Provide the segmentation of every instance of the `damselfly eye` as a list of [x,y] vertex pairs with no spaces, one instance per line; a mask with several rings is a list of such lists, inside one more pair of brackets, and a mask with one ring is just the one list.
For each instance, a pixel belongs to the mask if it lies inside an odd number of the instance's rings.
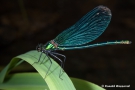
[[37,50],[39,52],[42,50],[38,47]]
[[39,53],[42,49],[42,46],[39,44],[36,48],[36,49]]

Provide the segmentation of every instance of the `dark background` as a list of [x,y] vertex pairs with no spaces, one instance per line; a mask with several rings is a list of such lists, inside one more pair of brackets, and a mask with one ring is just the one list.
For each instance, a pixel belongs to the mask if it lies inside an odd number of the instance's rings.
[[[129,45],[116,45],[99,47],[81,50],[75,50],[60,52],[65,55],[67,58],[65,66],[65,70],[70,77],[74,77],[84,79],[99,85],[105,84],[103,85],[130,85],[130,88],[106,88],[112,90],[130,90],[135,87],[135,83],[134,78],[135,74],[134,70],[135,60],[135,50],[134,46],[135,38],[134,39],[135,33],[135,0],[0,0],[0,67],[1,69],[8,64],[11,59],[16,56],[31,50],[34,50],[38,43],[45,43],[50,40],[54,39],[57,35],[65,29],[69,27],[79,20],[80,18],[95,7],[99,5],[104,5],[111,9],[112,13],[112,18],[111,22],[105,32],[97,39],[91,43],[96,43],[115,40],[129,40],[133,43]],[[28,71],[34,71],[27,65],[29,67],[24,67]]]

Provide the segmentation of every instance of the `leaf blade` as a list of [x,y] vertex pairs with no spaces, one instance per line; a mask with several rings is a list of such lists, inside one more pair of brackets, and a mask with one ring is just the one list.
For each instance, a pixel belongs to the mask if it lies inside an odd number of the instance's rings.
[[[62,77],[63,79],[62,81],[59,77],[59,73],[61,69],[61,68],[55,61],[51,59],[52,61],[52,66],[47,77],[44,80],[47,84],[50,90],[76,90],[72,82],[66,73],[63,73]],[[45,76],[47,71],[50,64],[49,60],[48,62],[46,57],[45,59],[46,63],[45,61],[44,64],[36,63],[34,62],[37,62],[40,55],[40,53],[35,50],[31,51],[30,51],[24,54],[22,54],[12,59],[12,60],[4,71],[5,72],[8,74],[8,70],[9,71],[15,66],[18,65],[16,64],[20,62],[17,60],[21,59],[27,62],[33,66],[39,73],[42,77],[43,79]],[[42,61],[44,58],[45,54],[43,54],[43,57],[41,57]],[[12,68],[10,68],[8,67],[12,67]],[[12,63],[13,61],[13,65]],[[2,76],[2,73],[1,74]],[[6,74],[5,75],[6,77]]]

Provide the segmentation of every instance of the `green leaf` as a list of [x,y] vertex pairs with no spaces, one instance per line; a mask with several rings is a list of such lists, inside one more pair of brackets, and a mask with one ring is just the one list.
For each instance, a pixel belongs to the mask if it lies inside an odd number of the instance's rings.
[[[4,83],[0,84],[1,89],[2,88],[4,88],[8,87],[8,90],[49,90],[48,86],[47,85],[39,74],[40,73],[19,73],[17,74],[9,75],[8,78],[10,77],[12,79],[10,79]],[[74,84],[76,88],[76,90],[106,90],[90,82],[83,80],[75,78],[71,78],[71,79]],[[72,90],[71,88],[70,90]]]
[[72,81],[76,89],[77,90],[105,90],[105,89],[93,83],[83,80],[75,78],[71,78]]
[[[48,68],[50,65],[50,63],[48,59],[43,57],[45,57],[45,54],[43,54],[41,58],[41,62],[37,63],[34,62],[37,62],[41,53],[38,52],[34,50],[18,56],[12,59],[8,65],[1,71],[0,76],[0,89],[13,90],[106,90],[90,82],[84,80],[73,78],[70,79],[67,75],[68,74],[64,73],[63,74],[61,78],[63,79],[62,81],[59,77],[59,75],[61,68],[53,59],[52,61],[52,66],[49,72],[49,73],[46,78],[44,78],[48,69]],[[15,67],[16,67],[24,61],[26,61],[27,62],[35,68],[38,72],[39,73],[24,73],[10,74],[9,72]],[[75,84],[75,88],[74,86]]]
[[[12,69],[24,61],[21,61],[24,60],[33,66],[39,73],[42,77],[44,81],[45,81],[48,86],[50,90],[76,90],[72,82],[66,73],[64,72],[61,77],[62,79],[59,78],[59,75],[61,68],[55,61],[51,59],[52,61],[52,65],[49,71],[47,76],[46,77],[45,79],[46,72],[47,72],[50,65],[50,60],[49,62],[48,58],[43,58],[47,55],[43,54],[42,55],[42,56],[40,60],[42,61],[38,63],[34,63],[37,62],[41,53],[34,50],[18,56],[12,59],[10,63],[2,70],[4,71],[1,71],[0,76],[0,82],[1,84],[6,82],[5,78],[11,70]],[[7,87],[5,88],[3,89],[10,89]],[[9,80],[11,80],[12,77],[8,79]],[[21,85],[24,86],[25,88],[25,85]],[[29,85],[26,86],[30,87]],[[21,58],[22,60],[20,61]],[[32,81],[35,82],[37,81]],[[13,89],[15,90],[15,88]],[[18,80],[19,82],[19,79]]]
[[9,75],[7,76],[4,83],[0,83],[0,89],[13,90],[51,90],[49,88],[42,77],[38,74],[40,73],[16,73],[18,74]]

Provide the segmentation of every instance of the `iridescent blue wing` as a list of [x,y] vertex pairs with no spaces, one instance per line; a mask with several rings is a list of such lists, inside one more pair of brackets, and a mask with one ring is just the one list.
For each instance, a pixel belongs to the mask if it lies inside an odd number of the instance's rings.
[[107,27],[111,19],[111,13],[110,9],[104,6],[99,6],[95,8],[89,12],[84,16],[77,22],[72,26],[61,33],[53,40],[59,45],[57,46],[71,46],[82,45],[90,42],[94,40],[100,36],[104,31]]

